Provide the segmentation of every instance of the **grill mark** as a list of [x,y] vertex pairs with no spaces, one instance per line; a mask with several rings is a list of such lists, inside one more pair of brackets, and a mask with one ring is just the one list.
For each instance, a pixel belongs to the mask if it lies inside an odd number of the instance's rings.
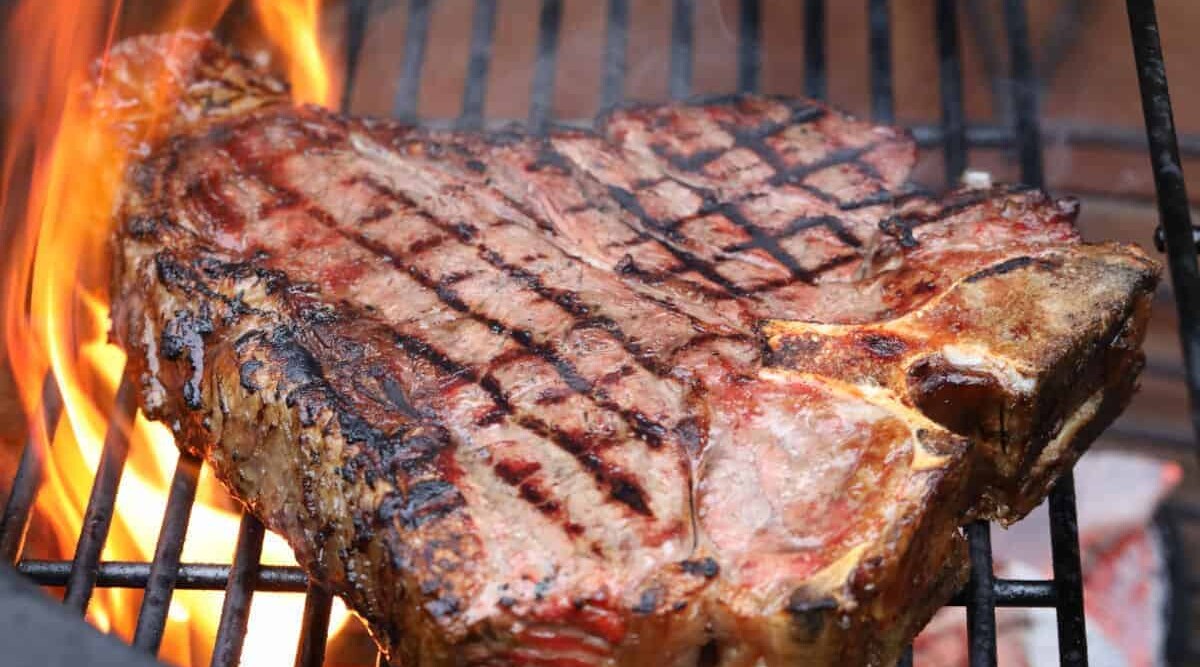
[[[604,391],[595,387],[570,364],[547,346],[535,344],[531,332],[510,328],[472,311],[456,297],[447,300],[453,290],[446,284],[430,285],[431,280],[413,267],[405,267],[398,257],[358,234],[351,234],[341,229],[331,214],[315,204],[310,204],[305,210],[323,225],[374,254],[385,257],[407,272],[449,306],[457,309],[455,303],[464,308],[463,312],[495,331],[502,330],[519,343],[552,365],[569,387],[596,402],[597,406],[620,415],[630,429],[653,447],[659,446],[667,429],[638,411],[624,409],[612,402]],[[610,488],[610,497],[642,515],[653,516],[645,499],[645,494],[635,478],[621,472],[606,469],[603,461],[575,437],[530,415],[518,418],[518,424],[550,439],[577,459],[583,467],[591,472],[597,482]],[[406,351],[428,355],[428,359],[454,377],[467,381],[473,380],[487,392],[499,409],[508,415],[513,413],[512,406],[496,380],[489,372],[479,377],[473,369],[457,363],[425,341],[392,330],[404,343],[397,346]],[[265,165],[253,163],[239,151],[230,151],[240,171],[253,177],[269,191],[286,193],[300,201],[305,199],[302,195],[273,181]],[[477,231],[467,223],[452,224],[452,231],[465,240],[473,239]],[[418,207],[416,212],[441,228],[441,222]]]
[[[831,151],[826,157],[809,163],[786,167],[779,161],[778,173],[767,181],[769,185],[776,186],[789,184],[801,186],[821,194],[827,199],[832,199],[829,194],[816,188],[803,184],[803,180],[813,173],[845,163],[850,163],[859,169],[863,163],[859,159],[879,146],[881,142],[873,142],[857,148],[842,148]],[[772,153],[769,147],[763,144],[763,148]]]
[[[480,258],[538,296],[557,305],[575,319],[575,327],[582,326],[581,318],[586,318],[590,325],[608,332],[644,369],[659,377],[670,377],[671,370],[629,337],[627,333],[610,317],[590,312],[596,307],[585,304],[576,291],[547,287],[539,276],[522,267],[508,263],[499,253],[475,239],[473,234],[466,237],[456,229],[463,242],[475,247]],[[426,221],[439,228],[446,229],[447,224],[423,210],[406,196],[371,177],[363,176],[361,181],[378,193],[396,202],[409,207]],[[522,211],[527,216],[537,221],[533,213]],[[376,252],[390,256],[385,249]],[[672,306],[672,311],[679,313],[676,307]],[[511,201],[505,195],[500,195],[507,201]],[[688,318],[694,324],[694,318]]]
[[[823,225],[843,243],[854,248],[862,247],[862,241],[848,229],[844,225],[841,219],[830,215],[803,217],[795,219],[786,227],[773,235],[774,239],[783,240],[793,237],[801,232]],[[737,252],[751,247],[755,247],[753,243],[741,243],[725,247],[726,252]]]
[[[569,454],[603,487],[607,487],[611,498],[624,504],[636,513],[649,517],[653,516],[645,500],[645,493],[635,479],[614,471],[580,439],[530,414],[516,415],[515,424],[544,439],[553,442],[561,449]],[[489,373],[478,375],[473,369],[449,359],[446,355],[428,343],[410,335],[396,333],[397,347],[408,354],[431,362],[453,375],[473,382],[487,393],[498,409],[509,415],[515,414],[507,396],[494,376]]]
[[518,424],[539,435],[554,442],[561,448],[574,456],[599,484],[607,487],[611,498],[624,504],[636,513],[648,517],[654,516],[647,503],[645,492],[635,478],[606,463],[578,437],[555,428],[530,414],[518,418]]
[[[749,296],[748,292],[718,272],[713,265],[692,253],[670,243],[662,242],[663,247],[675,257],[682,265],[674,273],[682,273],[689,270],[694,270],[708,280],[726,290],[728,298],[732,298]],[[624,210],[638,218],[643,224],[660,231],[669,238],[674,237],[677,242],[683,241],[682,235],[676,230],[671,230],[665,225],[648,214],[641,205],[634,194],[620,187],[609,185],[607,187],[609,194]]]
[[[596,389],[569,364],[546,346],[535,344],[529,331],[508,328],[472,311],[445,285],[439,285],[414,267],[403,267],[402,263],[396,267],[407,271],[419,284],[432,291],[447,305],[493,328],[500,327],[515,340],[552,365],[569,387],[583,395],[596,400],[598,406],[620,415],[632,430],[654,447],[662,443],[657,430],[647,426],[644,415],[627,411],[612,403],[603,392]],[[652,517],[644,492],[634,477],[613,470],[580,439],[531,415],[520,415],[516,421],[519,425],[551,441],[570,454],[602,485],[608,487],[610,497],[643,516]],[[469,381],[474,380],[492,399],[498,408],[508,414],[514,413],[509,399],[490,371],[480,376],[474,369],[454,361],[432,345],[411,335],[399,333],[393,329],[399,349],[426,359],[454,377]],[[348,234],[340,229],[332,215],[314,203],[304,208],[315,220],[374,254],[385,257],[394,263],[399,262],[397,257],[357,234]],[[242,173],[256,179],[267,189],[286,191],[290,189],[273,182],[263,169],[248,168],[247,162],[235,155],[234,160]],[[664,426],[653,424],[665,432]],[[303,196],[291,191],[303,201]]]
[[1022,190],[1015,188],[982,190],[962,196],[961,200],[944,206],[932,213],[917,211],[892,216],[879,221],[878,226],[881,231],[896,238],[903,247],[910,248],[918,245],[912,231],[922,226],[943,221],[960,213],[1002,195],[1018,193]]
[[621,344],[622,348],[636,360],[643,368],[660,377],[670,377],[672,369],[664,365],[655,357],[630,338],[611,317],[591,312],[594,307],[583,303],[578,293],[573,291],[546,287],[538,276],[523,268],[509,264],[496,252],[481,244],[477,247],[479,257],[540,296],[555,303],[575,319],[573,328],[596,328],[606,332]]
[[780,245],[777,238],[751,221],[740,211],[736,205],[726,204],[721,207],[722,214],[728,219],[751,236],[751,240],[745,244],[752,248],[758,248],[765,251],[778,262],[796,279],[808,283],[812,283],[814,279],[813,275],[801,267],[798,261]]
[[[687,272],[693,268],[682,264],[678,265],[666,271],[652,271],[644,269],[638,265],[631,255],[625,254],[617,264],[612,267],[613,271],[619,275],[632,277],[649,286],[656,286],[673,279],[676,274]],[[726,300],[736,298],[727,292],[714,289],[702,284],[693,283],[689,281],[687,289],[694,290],[705,297],[717,300]],[[668,308],[674,308],[674,305],[664,299],[648,294],[641,294],[642,297]]]

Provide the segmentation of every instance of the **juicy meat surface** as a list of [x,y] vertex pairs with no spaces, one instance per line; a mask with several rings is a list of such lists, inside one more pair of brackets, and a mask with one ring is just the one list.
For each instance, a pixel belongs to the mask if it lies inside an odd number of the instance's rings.
[[472,133],[432,132],[292,104],[280,84],[203,37],[176,35],[122,43],[107,66],[131,82],[157,57],[178,74],[178,110],[154,150],[129,171],[114,240],[114,337],[128,350],[146,412],[172,426],[181,447],[203,454],[238,499],[290,542],[306,571],[349,601],[396,664],[888,664],[963,580],[967,561],[959,526],[977,517],[1014,521],[1028,511],[1128,401],[1143,360],[1139,349],[1158,268],[1133,246],[1081,243],[1073,226],[1077,205],[1011,186],[933,196],[907,184],[915,147],[904,132],[868,125],[813,101],[742,97],[614,110],[589,131]]

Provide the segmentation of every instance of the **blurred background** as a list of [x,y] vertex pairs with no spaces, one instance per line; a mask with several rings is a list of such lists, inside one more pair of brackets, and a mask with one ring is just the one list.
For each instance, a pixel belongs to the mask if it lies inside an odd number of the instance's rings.
[[[1197,664],[1191,641],[1197,573],[1191,566],[1200,550],[1200,497],[1171,286],[1163,284],[1146,345],[1148,360],[1141,391],[1130,408],[1094,447],[1078,473],[1094,664]],[[1136,242],[1158,257],[1152,242],[1157,216],[1124,0],[1039,0],[1027,3],[1041,106],[1046,180],[1052,194],[1078,196],[1083,204],[1080,226],[1086,238]],[[414,112],[423,121],[452,121],[461,114],[474,30],[491,28],[492,39],[481,115],[489,122],[524,121],[529,115],[538,39],[539,3],[534,0],[495,0],[494,24],[479,26],[475,0],[435,0],[429,4],[429,29],[415,110],[399,86],[405,58],[410,2],[374,0],[349,106],[353,113],[384,116]],[[763,0],[759,5],[761,92],[788,95],[817,94],[860,116],[872,113],[866,0],[806,3],[789,0]],[[909,127],[925,145],[916,178],[929,186],[945,186],[937,129],[941,120],[934,0],[893,0],[891,44],[896,124]],[[1011,130],[1014,124],[1008,45],[1000,0],[961,0],[959,34],[969,134],[983,141]],[[564,0],[550,114],[557,121],[586,123],[601,107],[608,3],[595,0]],[[1200,59],[1200,4],[1194,0],[1159,0],[1157,7],[1184,163],[1194,202],[1200,193],[1200,89],[1196,83]],[[679,0],[630,0],[624,98],[635,102],[668,99],[673,12]],[[694,0],[692,93],[723,93],[737,88],[741,4],[736,0]],[[1019,528],[995,536],[1001,573],[1038,578],[1049,565],[1044,529]],[[1015,612],[1000,619],[1014,645],[1001,653],[1006,664],[1040,663],[1047,623],[1053,643],[1053,612]],[[4,494],[27,430],[10,378],[0,363],[0,499]],[[951,639],[961,623],[934,624],[918,646],[919,664],[960,664],[962,639]],[[234,2],[217,31],[252,54],[264,49],[245,5]],[[1017,158],[1011,150],[975,145],[968,163],[1002,181],[1018,180]],[[321,15],[324,53],[344,53],[345,6],[328,1]],[[118,32],[134,34],[151,29],[154,15],[127,2]],[[29,102],[38,92],[0,86],[0,115]],[[806,22],[823,21],[824,45],[804,43]],[[824,74],[817,77],[814,58],[823,58]],[[1043,511],[1029,521],[1045,521]]]

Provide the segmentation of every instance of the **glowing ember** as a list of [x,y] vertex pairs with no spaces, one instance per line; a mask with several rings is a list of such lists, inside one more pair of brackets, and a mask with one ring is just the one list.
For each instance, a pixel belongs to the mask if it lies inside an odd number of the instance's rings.
[[[94,59],[111,45],[121,3],[108,15],[105,2],[26,0],[17,5],[6,28],[5,79],[18,103],[8,121],[0,184],[0,219],[15,227],[4,263],[4,340],[27,414],[37,414],[44,375],[52,371],[63,398],[63,418],[53,434],[35,433],[36,446],[48,447],[46,472],[37,507],[41,520],[52,522],[61,556],[73,553],[126,357],[108,341],[108,235],[119,185],[128,163],[148,151],[172,110],[180,74],[169,70],[138,72],[138,82],[153,81],[151,86],[126,81]],[[177,455],[170,431],[138,414],[133,424],[128,462],[117,494],[114,521],[102,560],[147,561],[152,556]],[[331,98],[330,80],[319,45],[317,0],[262,0],[256,7],[263,31],[285,57],[286,70],[301,101],[326,102]],[[159,657],[179,665],[207,664],[221,608],[220,592],[176,591]],[[291,664],[300,627],[303,596],[259,593],[254,598],[242,665]],[[230,562],[240,520],[235,506],[207,474],[203,474],[183,553],[184,562]],[[140,601],[140,590],[97,589],[87,615],[92,624],[130,639]],[[213,27],[228,3],[199,0],[183,3],[158,22],[163,30]],[[290,548],[276,535],[268,535],[263,549],[264,564],[294,565]],[[336,631],[349,616],[340,603],[335,603],[331,624]],[[177,49],[188,49],[187,40],[178,40]]]

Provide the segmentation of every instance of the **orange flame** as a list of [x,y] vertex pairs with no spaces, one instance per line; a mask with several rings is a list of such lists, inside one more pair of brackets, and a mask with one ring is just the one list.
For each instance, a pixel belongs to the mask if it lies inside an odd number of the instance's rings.
[[287,77],[293,83],[292,96],[300,102],[332,106],[330,75],[319,41],[320,0],[294,0],[283,2],[260,0],[254,4],[255,11],[267,37],[281,49],[288,64]]
[[[100,455],[126,356],[108,341],[108,235],[126,166],[149,150],[164,123],[155,121],[171,111],[175,84],[171,71],[148,72],[132,92],[128,81],[115,81],[103,58],[89,69],[90,62],[111,47],[123,4],[70,0],[24,0],[13,10],[5,26],[5,79],[16,105],[6,125],[3,160],[0,164],[0,215],[7,247],[3,261],[3,332],[6,349],[27,415],[39,414],[41,386],[47,372],[53,373],[63,399],[63,416],[53,433],[39,432],[40,420],[31,420],[35,445],[46,451],[46,473],[36,504],[40,517],[53,525],[58,555],[71,556],[82,525],[82,516]],[[152,557],[177,452],[169,430],[137,413],[130,436],[130,451],[102,559],[144,561]],[[328,102],[330,79],[319,45],[317,0],[262,0],[256,5],[265,33],[283,55],[299,101]],[[242,665],[289,665],[300,627],[302,595],[258,593],[253,600]],[[159,657],[178,665],[207,664],[221,608],[220,592],[176,591]],[[232,502],[205,471],[184,547],[184,562],[230,562],[240,519]],[[120,589],[97,589],[87,616],[98,628],[131,638],[141,593]],[[213,27],[226,8],[228,0],[184,2],[157,23],[163,30]],[[141,131],[128,134],[111,132],[113,122],[87,103],[85,91],[120,103],[132,94],[148,113],[129,124]],[[280,537],[268,534],[263,551],[264,564],[295,564],[290,549]],[[333,613],[333,629],[339,627],[349,615],[338,602]]]

